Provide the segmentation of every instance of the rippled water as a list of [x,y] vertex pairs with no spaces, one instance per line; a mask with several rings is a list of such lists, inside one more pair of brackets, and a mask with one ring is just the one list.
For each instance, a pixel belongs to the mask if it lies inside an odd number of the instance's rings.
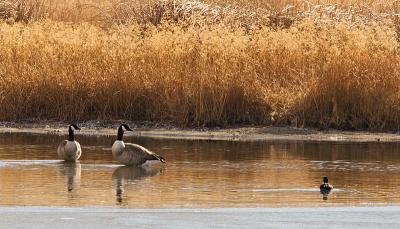
[[[164,156],[167,160],[166,166],[157,165],[147,168],[133,168],[119,165],[113,160],[110,150],[115,137],[96,137],[80,136],[76,137],[83,147],[83,155],[79,162],[74,164],[65,164],[56,157],[56,146],[66,136],[15,134],[2,134],[0,138],[0,205],[73,206],[122,206],[139,208],[194,207],[249,207],[286,206],[377,205],[400,205],[400,194],[397,190],[400,184],[400,143],[346,143],[297,141],[257,142],[165,140],[146,138],[136,138],[126,137],[125,141],[138,143]],[[318,189],[321,180],[326,174],[335,188],[324,201]]]

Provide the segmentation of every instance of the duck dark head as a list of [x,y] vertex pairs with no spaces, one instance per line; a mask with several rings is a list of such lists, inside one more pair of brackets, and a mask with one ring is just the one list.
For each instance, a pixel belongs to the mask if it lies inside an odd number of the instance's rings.
[[124,128],[127,131],[134,131],[126,124],[121,124],[119,128],[118,127],[118,131],[117,140],[121,141],[123,140]]
[[67,140],[72,141],[74,141],[74,129],[76,130],[80,130],[80,128],[75,124],[71,124],[69,127],[69,139]]
[[328,177],[324,177],[323,179],[323,183],[328,183]]

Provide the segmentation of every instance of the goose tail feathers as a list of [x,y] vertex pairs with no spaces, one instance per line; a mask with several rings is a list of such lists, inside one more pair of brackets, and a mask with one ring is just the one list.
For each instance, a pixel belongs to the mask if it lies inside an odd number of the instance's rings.
[[155,158],[156,159],[163,163],[167,163],[166,162],[165,158],[153,152],[153,154]]
[[166,163],[166,160],[162,157],[160,155],[160,159],[159,159],[162,163]]

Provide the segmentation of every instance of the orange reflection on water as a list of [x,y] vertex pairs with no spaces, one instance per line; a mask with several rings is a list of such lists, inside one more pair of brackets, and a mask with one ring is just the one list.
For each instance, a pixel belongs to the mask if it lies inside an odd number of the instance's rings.
[[[94,137],[76,136],[83,147],[83,155],[80,161],[74,164],[64,163],[58,160],[55,150],[58,143],[64,137],[51,135],[23,135],[10,134],[0,136],[0,205],[73,206],[93,206],[97,205],[135,207],[240,207],[295,206],[390,204],[400,204],[400,195],[395,191],[399,185],[400,166],[399,143],[340,143],[318,142],[234,142],[212,141],[179,141],[131,138],[126,139],[143,145],[167,157],[167,165],[144,168],[134,168],[118,165],[113,160],[109,149],[114,137]],[[326,174],[335,188],[324,201],[318,189],[321,180]]]

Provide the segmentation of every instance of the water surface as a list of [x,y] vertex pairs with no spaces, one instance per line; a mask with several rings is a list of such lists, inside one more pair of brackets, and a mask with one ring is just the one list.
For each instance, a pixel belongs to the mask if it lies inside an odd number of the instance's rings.
[[[397,190],[400,184],[400,143],[355,143],[296,141],[257,141],[253,142],[168,140],[126,137],[124,141],[138,143],[164,156],[167,160],[166,166],[154,165],[147,168],[134,168],[119,165],[112,157],[110,150],[116,136],[75,136],[82,146],[83,155],[79,162],[72,164],[64,163],[57,158],[56,147],[66,136],[18,134],[0,134],[0,206],[120,206],[134,208],[171,208],[188,207],[193,208],[224,207],[278,207],[327,206],[400,205],[400,194]],[[323,176],[328,176],[336,189],[325,198],[319,192],[318,187]]]

